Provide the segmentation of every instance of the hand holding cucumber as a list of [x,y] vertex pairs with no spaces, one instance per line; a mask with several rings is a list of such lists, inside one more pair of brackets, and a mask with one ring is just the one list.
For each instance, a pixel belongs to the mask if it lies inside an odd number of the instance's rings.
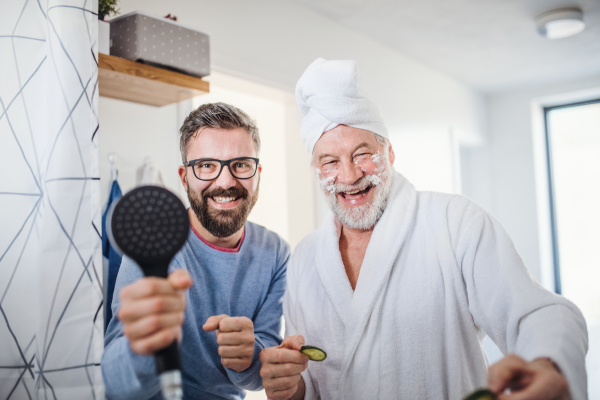
[[280,346],[266,348],[261,352],[260,357],[262,365],[260,373],[265,391],[268,398],[272,400],[295,399],[303,399],[305,391],[304,382],[301,377],[300,373],[306,369],[308,365],[309,357],[299,352],[304,344],[304,339],[302,335],[293,335],[285,338]]

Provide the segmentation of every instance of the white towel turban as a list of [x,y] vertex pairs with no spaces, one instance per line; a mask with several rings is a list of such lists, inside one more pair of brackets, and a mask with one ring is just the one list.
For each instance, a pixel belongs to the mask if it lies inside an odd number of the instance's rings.
[[328,61],[320,57],[308,67],[297,83],[295,91],[297,103],[304,117],[301,126],[300,132],[301,138],[305,144],[309,153],[312,154],[315,145],[322,134],[341,124],[370,131],[388,139],[388,134],[380,109],[374,102],[367,98],[359,83],[358,67],[355,60],[336,60]]

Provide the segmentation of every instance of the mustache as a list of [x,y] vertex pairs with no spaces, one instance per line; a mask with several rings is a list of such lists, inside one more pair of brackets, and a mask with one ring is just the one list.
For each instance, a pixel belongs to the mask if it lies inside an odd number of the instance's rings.
[[336,195],[340,193],[365,190],[367,188],[372,185],[375,186],[379,183],[375,178],[374,180],[370,174],[361,178],[355,183],[350,185],[342,184],[336,184],[332,185],[332,189],[331,192]]
[[204,200],[210,197],[231,197],[238,198],[247,199],[249,195],[248,191],[242,187],[234,187],[226,189],[220,188],[216,188],[210,191],[206,190],[201,194]]

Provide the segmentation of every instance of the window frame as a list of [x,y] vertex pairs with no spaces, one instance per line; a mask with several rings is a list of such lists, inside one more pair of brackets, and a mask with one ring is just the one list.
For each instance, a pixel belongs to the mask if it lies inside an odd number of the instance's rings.
[[554,182],[552,158],[552,145],[550,136],[549,117],[549,113],[554,110],[588,105],[600,103],[600,98],[590,100],[582,101],[552,106],[543,107],[544,123],[544,131],[546,150],[546,161],[548,185],[548,194],[549,204],[551,233],[552,249],[552,257],[554,277],[554,289],[557,294],[562,294],[562,287],[560,271],[560,255],[556,214]]

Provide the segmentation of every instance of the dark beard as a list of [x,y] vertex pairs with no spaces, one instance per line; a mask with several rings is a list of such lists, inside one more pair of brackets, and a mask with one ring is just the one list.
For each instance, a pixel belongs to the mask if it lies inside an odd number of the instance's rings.
[[[258,185],[254,195],[250,197],[248,191],[242,187],[235,187],[227,189],[217,188],[209,192],[206,190],[199,195],[188,186],[187,192],[191,207],[203,227],[213,235],[219,238],[224,238],[232,235],[241,229],[244,225],[248,217],[258,198]],[[242,198],[239,204],[235,209],[225,210],[219,210],[210,206],[207,198],[216,196]]]

